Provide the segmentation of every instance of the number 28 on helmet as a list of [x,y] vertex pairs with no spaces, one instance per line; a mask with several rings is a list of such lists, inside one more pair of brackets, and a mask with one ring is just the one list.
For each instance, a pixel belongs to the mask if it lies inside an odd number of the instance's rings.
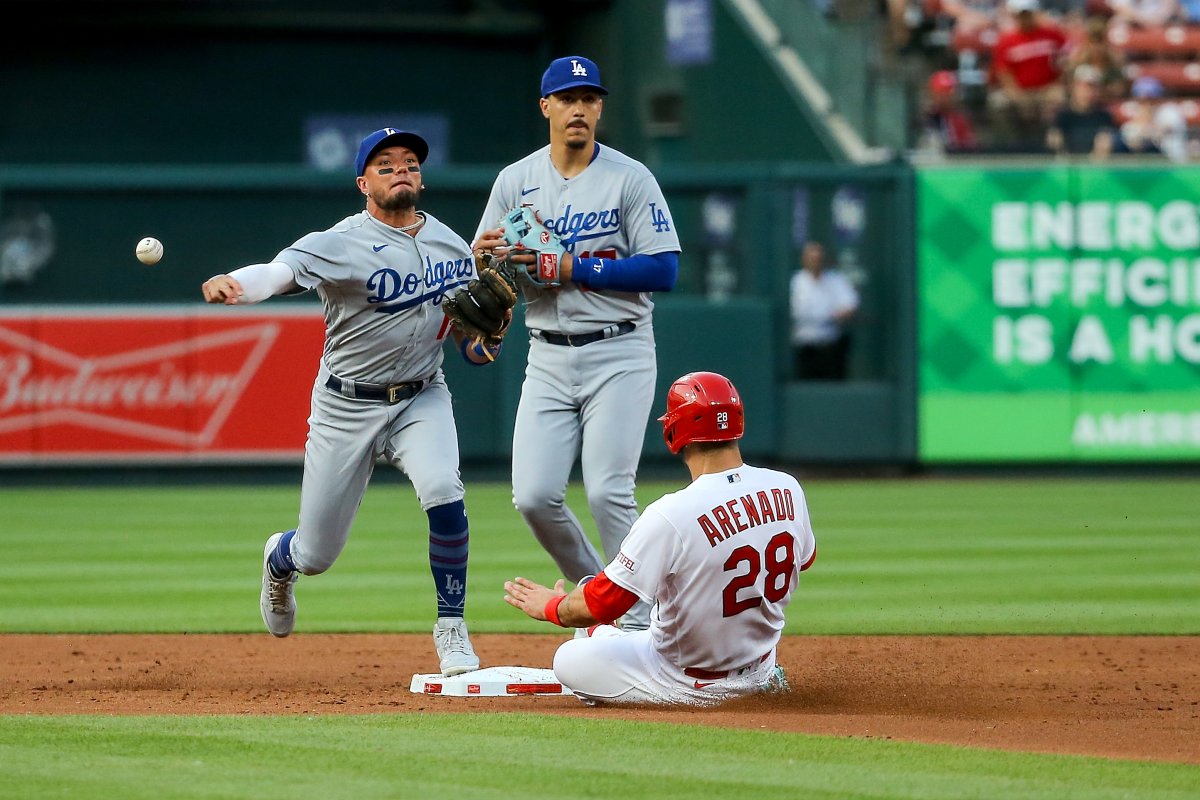
[[667,394],[666,413],[658,419],[663,425],[663,437],[671,453],[676,454],[685,446],[694,442],[715,442],[736,440],[742,437],[744,429],[744,410],[737,390],[728,378],[714,372],[693,372],[679,378],[670,387]]

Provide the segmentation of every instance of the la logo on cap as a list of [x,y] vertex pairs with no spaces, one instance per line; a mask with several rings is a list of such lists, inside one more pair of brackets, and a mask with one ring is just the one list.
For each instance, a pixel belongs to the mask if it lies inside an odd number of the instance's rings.
[[576,59],[572,59],[572,74],[576,76],[587,76],[587,69],[582,65]]

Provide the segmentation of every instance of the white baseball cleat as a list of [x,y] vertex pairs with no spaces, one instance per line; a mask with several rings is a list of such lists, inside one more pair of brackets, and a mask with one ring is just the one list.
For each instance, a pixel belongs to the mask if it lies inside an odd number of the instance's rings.
[[471,644],[463,618],[459,617],[438,618],[433,630],[434,642],[440,662],[440,670],[443,675],[449,677],[480,669],[480,661]]
[[300,575],[294,571],[284,580],[276,580],[269,570],[269,557],[284,534],[280,532],[273,535],[267,540],[264,551],[262,582],[260,596],[260,608],[263,620],[270,633],[279,638],[288,636],[294,628],[297,605],[294,596],[294,586]]

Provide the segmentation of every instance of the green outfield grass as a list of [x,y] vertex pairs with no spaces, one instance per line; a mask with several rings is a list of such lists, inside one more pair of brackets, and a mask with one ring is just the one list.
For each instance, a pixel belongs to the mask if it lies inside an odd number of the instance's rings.
[[[386,714],[345,717],[0,717],[0,798],[375,797],[529,798],[626,797],[632,800],[675,798],[1190,798],[1200,795],[1200,767],[1000,752],[893,742],[514,714]],[[804,480],[820,550],[816,566],[805,575],[789,613],[789,633],[1200,633],[1199,479],[1047,478],[1035,480],[936,479],[859,481]],[[0,632],[259,632],[257,598],[263,541],[270,532],[295,524],[298,487],[192,487],[0,489],[0,540],[6,556],[0,584]],[[406,483],[385,478],[370,488],[345,554],[327,575],[302,580],[300,631],[428,631],[433,614],[424,517]],[[476,632],[546,632],[502,602],[502,582],[517,574],[552,582],[556,570],[522,525],[502,484],[468,484],[472,545],[468,618]],[[681,484],[647,483],[638,489],[642,505]],[[571,502],[586,515],[581,488],[572,486]]]
[[[906,480],[805,482],[819,549],[816,566],[804,576],[789,612],[789,633],[1200,633],[1200,479],[1047,479],[1039,480]],[[298,491],[295,487],[203,488],[33,489],[0,491],[0,537],[7,557],[0,587],[0,631],[19,632],[256,632],[262,629],[256,602],[263,542],[271,532],[295,525]],[[304,605],[299,625],[303,631],[426,631],[434,612],[424,516],[407,484],[382,481],[369,491],[345,552],[330,572],[300,582]],[[544,631],[502,602],[502,581],[519,574],[550,583],[557,577],[553,564],[531,537],[511,505],[506,485],[470,484],[467,501],[472,534],[468,613],[474,631]],[[679,486],[660,482],[639,487],[641,505]],[[572,486],[571,501],[587,517],[581,490]]]
[[905,798],[913,800],[1051,800],[1092,799],[1193,800],[1199,770],[1191,767],[1086,758],[985,752],[952,747],[616,721],[575,722],[566,718],[517,713],[495,714],[165,718],[33,717],[0,719],[0,763],[5,766],[0,798],[69,797],[140,799],[221,797],[263,800],[398,798],[491,799],[653,798],[657,800],[844,798]]

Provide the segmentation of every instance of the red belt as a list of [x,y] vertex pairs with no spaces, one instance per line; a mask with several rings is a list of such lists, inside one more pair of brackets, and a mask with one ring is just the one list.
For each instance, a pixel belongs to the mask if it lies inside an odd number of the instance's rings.
[[765,661],[770,655],[772,651],[769,651],[755,661],[748,665],[738,669],[722,671],[713,671],[696,668],[687,668],[683,670],[686,676],[702,680],[719,680],[724,679],[733,674],[757,665]]

